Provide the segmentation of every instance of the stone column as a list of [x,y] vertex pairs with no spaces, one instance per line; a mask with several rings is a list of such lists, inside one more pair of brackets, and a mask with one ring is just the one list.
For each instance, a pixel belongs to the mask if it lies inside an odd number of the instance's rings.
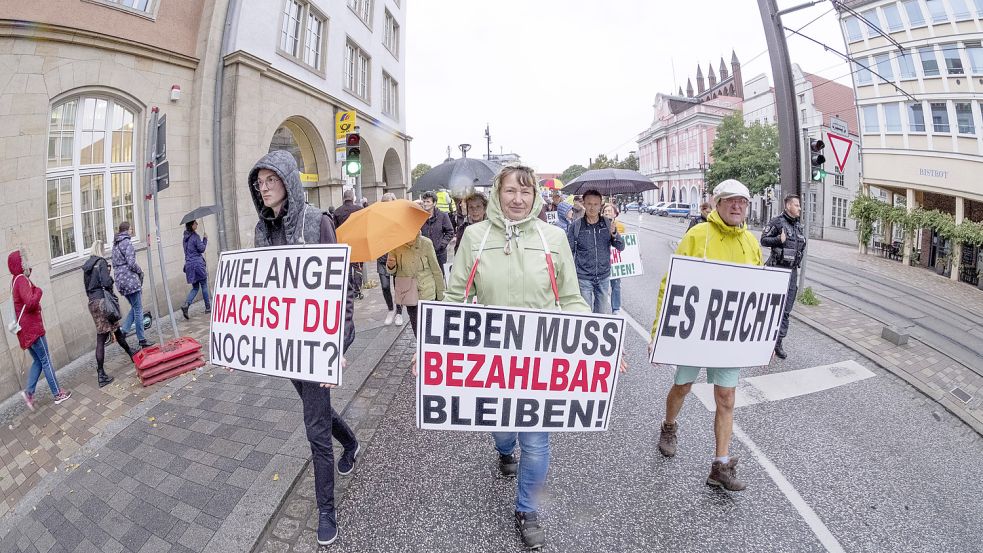
[[[961,264],[962,250],[962,245],[953,241],[950,275],[950,279],[959,282],[959,268]],[[955,197],[955,223],[958,225],[963,222],[965,215],[965,200],[961,197]]]
[[[886,243],[890,244],[893,243],[893,224],[889,222],[884,222],[882,229],[882,243]],[[887,202],[892,208],[895,204],[895,193],[891,191],[887,191]]]
[[[905,236],[903,248],[903,259],[902,261],[904,266],[910,266],[911,262],[911,257],[913,246],[913,236],[906,234]],[[918,207],[918,203],[916,197],[916,191],[910,188],[906,190],[906,206],[909,213]]]

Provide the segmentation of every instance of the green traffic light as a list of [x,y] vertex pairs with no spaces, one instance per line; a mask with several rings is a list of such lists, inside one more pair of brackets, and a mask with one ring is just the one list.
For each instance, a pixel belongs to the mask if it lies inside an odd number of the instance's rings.
[[827,177],[828,173],[821,167],[816,167],[818,168],[813,168],[812,173],[812,181],[823,181]]
[[360,173],[361,165],[360,161],[352,160],[345,163],[345,169],[346,173],[350,176],[356,176]]

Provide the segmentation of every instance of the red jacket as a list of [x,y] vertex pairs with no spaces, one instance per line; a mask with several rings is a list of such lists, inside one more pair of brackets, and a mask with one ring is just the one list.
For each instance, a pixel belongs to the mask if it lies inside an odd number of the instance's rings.
[[14,317],[20,317],[20,323],[21,329],[18,336],[21,349],[26,349],[45,333],[40,303],[43,292],[40,288],[35,286],[24,273],[20,251],[12,251],[8,257],[8,268],[12,276],[12,294],[14,309]]

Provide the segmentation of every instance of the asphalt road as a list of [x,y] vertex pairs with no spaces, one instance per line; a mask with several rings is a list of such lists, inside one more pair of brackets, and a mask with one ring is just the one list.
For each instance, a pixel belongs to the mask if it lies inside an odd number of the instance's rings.
[[[646,340],[634,331],[628,332],[627,355],[631,371],[620,379],[608,433],[554,434],[548,490],[540,513],[547,529],[548,551],[945,551],[962,552],[983,551],[978,534],[983,525],[982,438],[910,387],[831,340],[793,321],[787,344],[789,359],[742,372],[742,378],[856,360],[876,376],[820,392],[738,408],[735,418],[739,431],[730,452],[740,457],[739,474],[748,484],[746,492],[728,493],[704,485],[713,451],[712,413],[690,395],[680,417],[679,455],[670,460],[662,458],[655,447],[672,370],[647,363]],[[418,431],[414,426],[414,380],[406,377],[362,457],[339,511],[340,536],[332,551],[522,551],[510,514],[514,510],[515,481],[497,477],[496,454],[488,433]],[[646,328],[655,316],[655,292],[668,263],[670,237],[681,235],[686,225],[645,215],[640,233],[645,275],[625,280],[623,310]],[[408,354],[400,362],[409,369]]]

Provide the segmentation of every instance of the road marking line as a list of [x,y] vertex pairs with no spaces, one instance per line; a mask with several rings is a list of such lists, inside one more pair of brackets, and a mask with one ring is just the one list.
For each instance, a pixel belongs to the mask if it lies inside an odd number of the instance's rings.
[[[803,519],[826,550],[831,553],[843,553],[844,550],[835,537],[817,514],[801,496],[793,486],[741,428],[735,423],[733,427],[733,435],[744,444],[758,463],[762,466],[768,475]],[[650,341],[650,333],[646,330],[626,312],[620,313],[629,324],[636,330],[646,343]]]
[[[740,381],[736,390],[735,407],[743,407],[765,402],[781,400],[822,391],[874,377],[876,375],[852,359],[838,363],[797,370],[745,378]],[[695,383],[692,388],[693,393],[709,411],[715,411],[715,402],[713,396],[713,385],[706,383]]]

